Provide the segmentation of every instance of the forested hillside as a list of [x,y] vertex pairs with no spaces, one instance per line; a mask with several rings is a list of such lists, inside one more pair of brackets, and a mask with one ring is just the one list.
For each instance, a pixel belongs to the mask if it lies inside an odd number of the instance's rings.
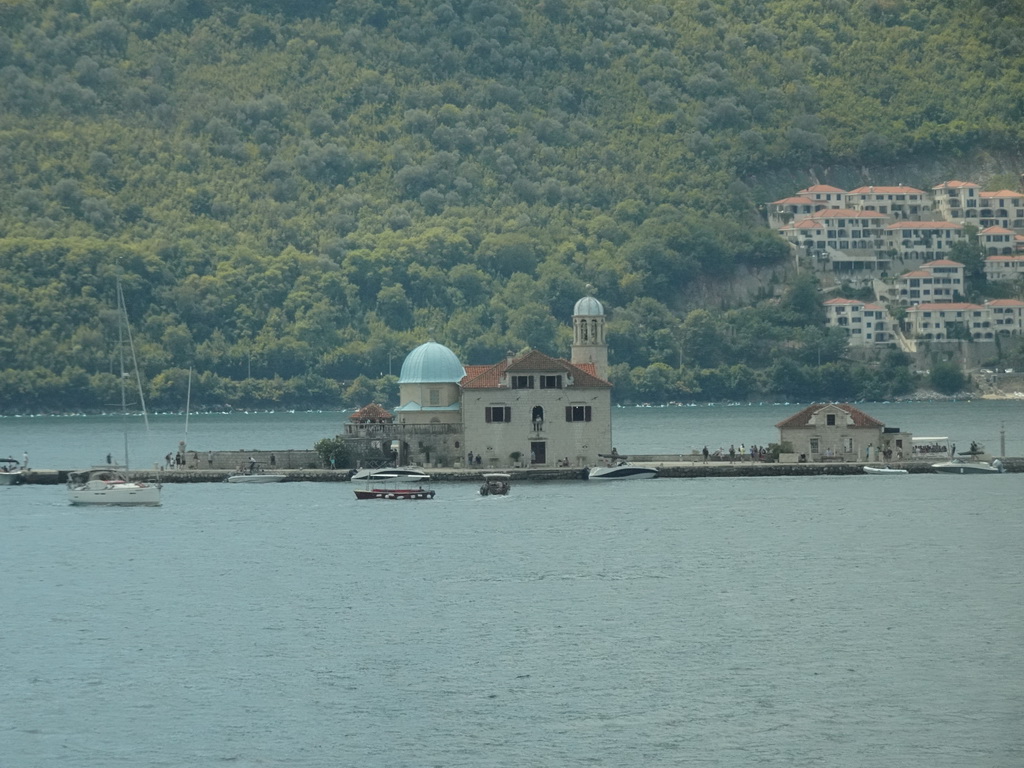
[[121,276],[152,406],[180,409],[193,367],[193,401],[212,407],[326,407],[393,399],[404,353],[429,338],[451,346],[465,363],[492,362],[510,349],[530,347],[565,357],[570,343],[569,316],[574,300],[591,291],[608,307],[613,377],[618,399],[743,399],[771,392],[796,397],[892,396],[913,386],[898,355],[869,368],[843,360],[844,339],[826,334],[814,285],[800,280],[739,306],[696,306],[692,286],[728,282],[736,272],[785,266],[787,249],[761,222],[758,205],[839,173],[926,186],[943,179],[892,176],[921,162],[937,168],[978,155],[1008,157],[1018,173],[1024,140],[1024,34],[1019,0],[541,0],[255,0],[0,0],[0,411],[95,410],[117,400],[115,278]]

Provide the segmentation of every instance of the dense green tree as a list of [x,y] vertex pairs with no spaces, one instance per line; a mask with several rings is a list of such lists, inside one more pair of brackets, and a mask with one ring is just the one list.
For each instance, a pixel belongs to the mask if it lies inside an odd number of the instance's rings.
[[953,395],[963,392],[967,388],[969,380],[959,365],[947,362],[939,362],[932,366],[928,379],[930,385],[935,391],[945,395]]

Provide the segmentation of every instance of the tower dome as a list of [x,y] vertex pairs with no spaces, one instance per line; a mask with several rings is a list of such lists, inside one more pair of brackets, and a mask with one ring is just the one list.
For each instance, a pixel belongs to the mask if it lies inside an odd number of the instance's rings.
[[419,346],[410,352],[403,362],[400,374],[399,384],[432,383],[458,383],[466,374],[462,365],[454,353],[444,345],[431,341]]
[[601,302],[592,296],[588,296],[578,300],[575,305],[573,313],[575,315],[600,316],[605,314]]

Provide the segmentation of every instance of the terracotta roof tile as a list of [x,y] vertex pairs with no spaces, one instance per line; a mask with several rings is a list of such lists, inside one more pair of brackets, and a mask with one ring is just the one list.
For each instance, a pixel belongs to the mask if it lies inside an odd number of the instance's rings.
[[907,312],[934,311],[967,311],[983,309],[980,305],[968,303],[944,302],[927,302],[912,306],[907,308]]
[[955,180],[950,180],[934,186],[933,185],[932,190],[948,189],[973,188],[977,188],[980,186],[974,183]]
[[885,228],[889,230],[908,229],[948,229],[963,230],[963,225],[957,223],[944,221],[920,221],[916,222],[900,221],[889,225]]
[[983,191],[979,193],[979,197],[984,198],[990,198],[1009,197],[1020,198],[1024,197],[1024,193],[1004,189],[1002,190],[993,192],[989,191]]
[[884,426],[884,423],[848,404],[817,403],[809,406],[796,414],[776,424],[776,428],[799,428],[808,426],[808,422],[813,415],[826,408],[835,408],[845,412],[851,416],[854,427],[876,429]]
[[817,184],[802,190],[799,190],[797,194],[802,195],[809,193],[827,192],[840,193],[845,193],[845,190],[833,186],[821,184]]
[[918,189],[905,186],[863,186],[852,190],[847,194],[921,194],[925,194],[923,190]]
[[372,422],[393,421],[393,415],[377,403],[371,403],[359,409],[349,416],[349,420],[355,422]]
[[887,218],[885,214],[882,214],[876,211],[863,211],[852,209],[823,209],[808,215],[808,218],[820,219],[837,218]]
[[793,197],[789,197],[774,201],[769,205],[794,204],[800,204],[813,205],[822,202],[813,200],[810,198],[802,196],[795,196]]
[[563,359],[553,358],[534,349],[511,361],[505,359],[491,366],[470,366],[466,368],[468,374],[461,382],[462,389],[489,389],[498,388],[504,373],[564,373],[572,377],[574,387],[599,388],[609,388],[611,384],[595,375],[593,364],[575,365]]

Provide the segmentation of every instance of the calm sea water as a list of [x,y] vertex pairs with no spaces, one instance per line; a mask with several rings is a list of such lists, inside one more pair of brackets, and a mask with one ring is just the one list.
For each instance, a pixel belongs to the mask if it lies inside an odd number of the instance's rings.
[[[474,484],[441,484],[433,502],[357,502],[348,485],[301,483],[249,487],[218,484],[166,486],[162,508],[129,510],[72,508],[56,487],[0,488],[0,765],[20,768],[213,765],[266,766],[851,766],[1006,767],[1024,765],[1024,608],[1024,475],[655,480],[632,484],[518,483],[508,497],[478,497]],[[735,428],[735,441],[759,442],[765,410],[707,409],[616,411],[616,438],[621,451],[706,440],[693,424]],[[257,417],[209,417],[216,448],[261,446],[268,421],[282,441],[341,423],[338,414],[268,414]],[[107,433],[102,420],[16,420],[34,453],[60,463]],[[1004,416],[1008,443],[1018,409],[947,411],[943,431],[921,416],[929,431],[995,443]],[[912,429],[913,406],[895,420],[864,406],[885,422]],[[797,409],[767,410],[771,425]],[[181,439],[169,418],[165,438]]]

